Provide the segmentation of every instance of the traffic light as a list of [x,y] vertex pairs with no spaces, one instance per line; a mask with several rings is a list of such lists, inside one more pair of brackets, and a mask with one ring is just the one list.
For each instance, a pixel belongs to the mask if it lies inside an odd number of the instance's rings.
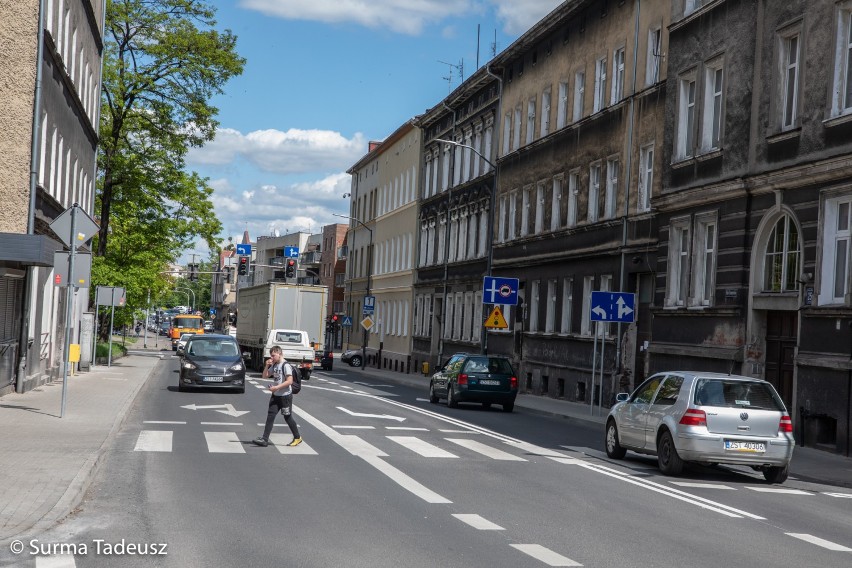
[[240,256],[239,259],[238,269],[238,273],[240,276],[244,276],[248,274],[248,263],[249,261],[248,256]]
[[296,274],[296,261],[293,259],[286,259],[285,278],[294,278]]
[[198,279],[198,265],[196,264],[189,264],[188,267],[188,277],[189,281],[197,281]]

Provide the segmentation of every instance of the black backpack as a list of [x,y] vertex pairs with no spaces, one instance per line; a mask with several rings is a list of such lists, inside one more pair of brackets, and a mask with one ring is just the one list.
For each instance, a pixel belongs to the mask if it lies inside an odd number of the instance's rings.
[[287,363],[292,371],[293,381],[291,387],[292,394],[297,394],[301,391],[302,385],[301,383],[302,379],[301,369],[295,365]]

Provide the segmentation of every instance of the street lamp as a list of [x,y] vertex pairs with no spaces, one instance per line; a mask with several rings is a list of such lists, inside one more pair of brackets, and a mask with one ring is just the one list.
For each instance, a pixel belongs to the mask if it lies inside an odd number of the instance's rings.
[[[366,296],[370,296],[371,292],[372,255],[373,233],[372,229],[355,217],[339,214],[332,214],[335,216],[348,219],[356,222],[362,227],[368,231],[369,237],[367,271],[367,275]],[[365,368],[366,364],[366,349],[368,337],[368,332],[366,328],[363,328],[362,347],[362,354],[361,369]]]
[[[493,261],[493,231],[495,208],[495,197],[499,176],[499,170],[495,164],[478,150],[472,146],[451,140],[436,138],[433,141],[469,149],[485,161],[491,167],[494,172],[494,179],[489,194],[489,208],[487,238],[487,255],[486,276],[491,276],[492,265]],[[487,354],[487,340],[488,336],[484,325],[481,330],[481,350],[483,354]],[[445,256],[445,267],[447,262],[446,254]],[[449,229],[449,217],[447,226]]]

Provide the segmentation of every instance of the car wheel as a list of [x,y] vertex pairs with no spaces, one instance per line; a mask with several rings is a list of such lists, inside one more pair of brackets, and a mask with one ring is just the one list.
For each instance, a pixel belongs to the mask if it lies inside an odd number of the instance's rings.
[[682,471],[684,463],[677,453],[670,431],[665,431],[660,437],[657,445],[658,463],[659,469],[664,475],[673,476],[679,475]]
[[351,367],[360,367],[362,362],[362,360],[361,356],[356,355],[351,358],[351,359],[349,363]]
[[773,466],[766,468],[763,472],[766,481],[772,484],[780,484],[787,480],[789,471],[789,465],[785,466]]
[[435,392],[434,388],[434,384],[430,381],[429,402],[433,404],[434,404],[438,403],[439,399],[438,395]]
[[503,402],[502,407],[503,412],[509,413],[513,412],[514,406],[514,401],[510,402],[504,403]]
[[458,408],[458,402],[455,397],[453,388],[451,383],[447,385],[447,403],[448,407],[453,408]]
[[606,432],[605,446],[608,457],[615,459],[623,459],[626,454],[626,450],[620,446],[617,427],[614,420],[610,420],[607,425]]

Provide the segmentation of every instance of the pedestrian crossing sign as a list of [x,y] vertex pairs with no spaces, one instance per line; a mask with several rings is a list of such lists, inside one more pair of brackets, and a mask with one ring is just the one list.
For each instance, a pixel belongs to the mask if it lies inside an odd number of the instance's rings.
[[491,329],[505,329],[509,327],[503,315],[499,305],[495,305],[484,324],[485,327]]

